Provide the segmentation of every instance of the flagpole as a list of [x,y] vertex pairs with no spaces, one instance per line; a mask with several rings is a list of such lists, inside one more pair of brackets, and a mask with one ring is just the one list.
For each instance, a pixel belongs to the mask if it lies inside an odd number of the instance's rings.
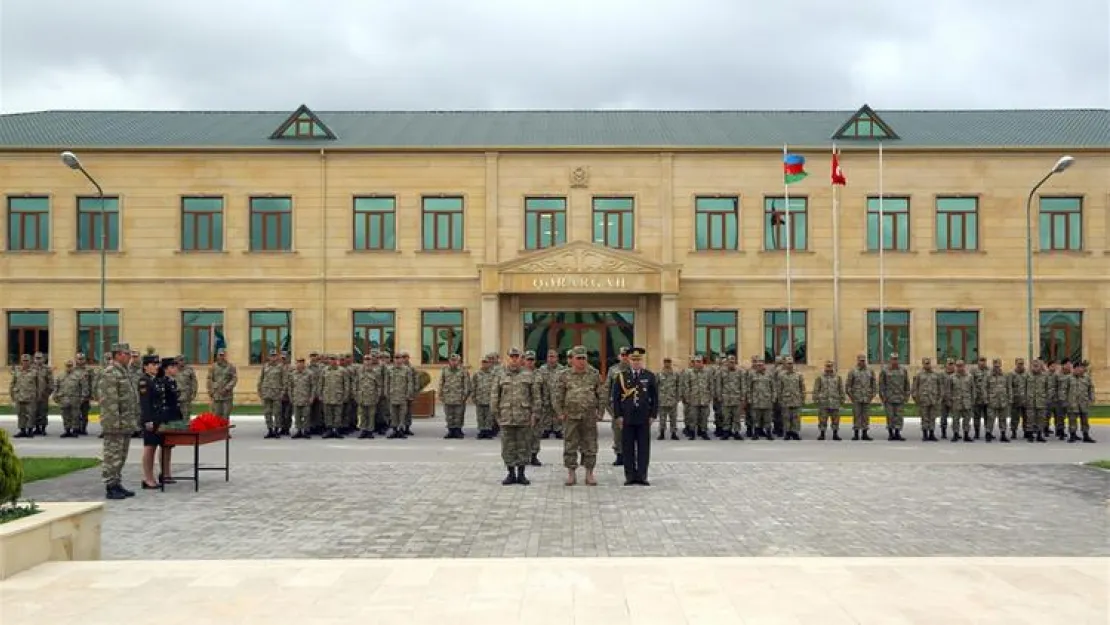
[[[794,348],[792,317],[792,284],[791,251],[793,243],[789,190],[789,185],[784,174],[784,190],[785,212],[784,222],[786,233],[785,239],[786,291],[787,327],[787,338],[789,349],[789,357],[794,358]],[[784,164],[788,153],[788,147],[784,142],[783,150]]]
[[[840,270],[839,247],[839,186],[834,180],[832,186],[832,199],[833,203],[832,218],[833,258],[833,358],[836,367],[840,367],[839,352],[840,306]],[[837,149],[834,142],[833,147],[834,157],[838,156]]]
[[[881,362],[890,356],[885,353],[885,272],[884,259],[885,237],[884,202],[883,173],[883,144],[880,140],[878,148],[879,161],[878,166],[879,212],[879,278],[879,357]],[[892,226],[892,238],[895,234]]]

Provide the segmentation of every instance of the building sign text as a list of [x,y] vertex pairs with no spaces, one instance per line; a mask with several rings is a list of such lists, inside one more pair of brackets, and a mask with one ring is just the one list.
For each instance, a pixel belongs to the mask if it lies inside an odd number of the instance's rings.
[[532,278],[532,288],[541,291],[551,291],[568,290],[583,291],[594,290],[598,291],[621,290],[626,290],[625,276],[555,274]]

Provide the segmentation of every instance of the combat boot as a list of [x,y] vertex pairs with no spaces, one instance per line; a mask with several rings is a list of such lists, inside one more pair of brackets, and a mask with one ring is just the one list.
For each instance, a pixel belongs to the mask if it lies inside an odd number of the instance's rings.
[[[1026,431],[1028,432],[1024,432],[1024,437],[1027,442],[1033,442],[1034,440],[1034,433],[1031,431]],[[1016,435],[1015,438],[1016,440]]]
[[1042,443],[1047,442],[1042,432],[1038,431],[1035,436],[1035,440],[1036,442],[1040,442]]
[[958,431],[954,431],[951,440],[953,442],[960,442],[962,439]]
[[857,429],[853,429],[853,435],[852,440],[855,441],[859,441],[860,439],[860,431]]
[[992,442],[995,438],[992,431],[988,431],[985,435],[984,440],[988,443]]
[[680,440],[679,436],[675,430],[672,430],[670,435],[670,439],[675,441]]
[[388,439],[395,439],[400,438],[399,430],[395,428],[393,428],[389,433],[387,436]]
[[894,437],[894,432],[893,428],[887,428],[888,434],[888,441],[891,441],[895,440]]
[[1097,441],[1090,436],[1089,432],[1085,432],[1082,436],[1082,442],[1087,443],[1094,443]]
[[941,438],[946,439],[948,438],[947,433],[947,426],[942,424],[941,429]]
[[733,433],[733,439],[739,441],[743,441],[745,438],[741,432],[738,431]]
[[697,437],[703,440],[710,440],[710,438],[705,430],[700,430]]
[[666,436],[665,433],[665,428],[660,428],[660,431],[657,440],[664,440]]
[[14,438],[32,438],[33,436],[27,428],[21,428],[19,432],[12,437]]
[[268,428],[267,432],[264,436],[264,439],[271,439],[276,438],[278,437],[276,431],[272,428]]
[[1062,428],[1058,428],[1056,431],[1056,435],[1057,439],[1061,440],[1065,440],[1067,436],[1066,435],[1065,430]]
[[771,430],[764,430],[763,435],[764,433],[764,438],[767,440],[773,440],[776,438]]
[[341,429],[334,429],[331,431],[335,434],[334,438],[339,439],[344,439],[345,437],[345,430]]
[[403,433],[406,437],[410,436],[414,436],[414,434],[411,429],[411,427],[408,427],[404,428]]
[[552,434],[552,430],[546,430],[542,433],[541,438],[545,440],[546,440],[550,438]]
[[60,438],[73,438],[77,437],[77,434],[70,429],[66,429],[59,437]]
[[303,430],[299,429],[290,437],[293,439],[301,439],[306,438],[306,436]]
[[508,471],[506,477],[501,481],[502,485],[507,486],[512,485],[517,483],[517,479],[515,470],[512,466],[507,467]]
[[106,499],[113,500],[121,500],[127,498],[127,496],[122,490],[119,485],[108,485],[106,488]]
[[822,440],[820,441],[826,440],[826,433],[824,429],[821,429],[817,438],[817,440]]
[[443,439],[452,439],[455,437],[454,434],[454,429],[452,428],[448,428],[444,436],[443,435]]
[[537,467],[543,466],[543,464],[538,458],[538,454],[534,452],[531,457],[529,464],[532,466]]
[[1004,430],[1000,432],[999,441],[999,442],[1004,443],[1009,443],[1010,439],[1006,436],[1005,430]]
[[963,441],[968,443],[973,442],[973,439],[967,431],[963,435]]
[[290,434],[290,428],[286,427],[280,429],[278,433],[280,437],[281,436],[289,436]]
[[752,426],[749,425],[746,429],[746,436],[749,438],[753,438],[753,434],[754,430]]
[[832,434],[832,440],[837,441],[841,441],[842,439],[839,434],[838,429],[834,428]]
[[322,436],[322,438],[327,439],[331,439],[338,438],[338,433],[333,429],[328,429]]
[[368,430],[362,430],[358,437],[360,439],[374,439],[375,437],[372,431]]
[[563,440],[564,437],[562,432],[560,431],[554,431],[553,434],[555,439],[558,440]]
[[611,466],[623,466],[624,462],[623,461],[623,455],[619,453],[617,453],[614,461]]
[[1017,430],[1015,429],[1011,429],[1010,436],[1010,438],[1017,440]]
[[566,486],[573,486],[577,483],[576,470],[572,469],[568,469],[568,474],[565,483]]
[[870,441],[874,440],[869,436],[869,432],[866,428],[862,430],[861,439],[863,441]]
[[1071,443],[1077,442],[1081,440],[1077,434],[1075,433],[1077,432],[1071,431],[1068,440],[1068,442]]
[[528,479],[525,474],[525,466],[521,464],[517,469],[516,483],[518,484],[527,486],[531,483]]
[[922,442],[928,442],[929,438],[928,435],[928,431],[924,430],[923,430],[921,434],[921,438]]
[[903,442],[907,440],[902,436],[901,431],[901,430],[896,428],[895,430],[894,428],[894,440],[897,441],[901,441]]
[[975,424],[974,429],[974,439],[978,440],[981,436],[980,426]]
[[456,438],[459,439],[465,439],[465,434],[462,428],[456,428]]

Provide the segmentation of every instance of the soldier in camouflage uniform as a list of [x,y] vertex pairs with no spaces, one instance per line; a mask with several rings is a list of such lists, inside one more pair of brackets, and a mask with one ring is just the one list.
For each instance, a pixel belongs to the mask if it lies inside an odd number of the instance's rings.
[[738,368],[735,355],[729,355],[723,367],[718,370],[718,398],[722,416],[718,418],[718,422],[724,431],[719,437],[723,440],[743,440],[742,408],[745,399],[744,395],[745,375],[744,369]]
[[80,374],[85,376],[85,382],[84,387],[86,391],[86,395],[82,398],[79,407],[79,423],[76,435],[88,435],[87,429],[89,420],[89,415],[92,399],[95,393],[97,381],[97,374],[95,369],[89,365],[84,354],[79,352],[75,356],[75,370]]
[[763,360],[757,360],[753,369],[748,376],[748,386],[746,394],[754,424],[753,437],[757,439],[762,437],[773,441],[773,409],[776,394],[775,379],[766,369],[766,365]]
[[177,365],[177,372],[174,377],[178,388],[179,406],[181,415],[184,420],[189,420],[192,416],[192,405],[196,398],[199,390],[199,385],[195,370],[187,363],[184,355],[179,355],[176,357]]
[[1093,443],[1097,442],[1090,435],[1089,412],[1094,399],[1095,388],[1092,378],[1086,374],[1086,363],[1080,362],[1074,364],[1072,376],[1067,391],[1069,442],[1076,442],[1080,440],[1077,434],[1077,428],[1082,434],[1082,441],[1086,443]]
[[501,484],[506,485],[518,484],[526,485],[530,483],[525,474],[530,448],[531,429],[535,427],[540,402],[534,393],[535,386],[532,373],[522,366],[520,349],[513,348],[508,351],[510,362],[500,373],[491,388],[490,408],[492,416],[500,422],[502,429],[502,459],[509,473]]
[[[278,431],[279,436],[290,436],[293,423],[293,406],[290,397],[286,394],[284,389],[289,385],[285,384],[283,390],[280,406],[280,417],[278,420],[280,427]],[[293,368],[288,352],[282,351],[279,358],[283,368],[284,379],[287,379]]]
[[540,428],[543,440],[553,436],[557,439],[563,439],[563,424],[555,418],[556,414],[553,405],[552,396],[558,376],[567,369],[559,363],[559,354],[555,349],[548,350],[545,364],[537,368],[537,374],[543,378],[545,391],[543,405],[540,417]]
[[727,437],[731,431],[731,425],[724,414],[721,393],[722,374],[726,366],[726,362],[721,354],[715,355],[711,352],[707,352],[704,356],[706,364],[705,369],[709,372],[712,383],[712,397],[710,405],[713,415],[714,437],[718,438]]
[[1025,402],[1028,418],[1026,423],[1030,426],[1026,431],[1032,433],[1035,438],[1026,437],[1028,441],[1045,442],[1046,412],[1049,404],[1050,390],[1055,381],[1045,370],[1043,361],[1039,359],[1033,361],[1032,368],[1026,387],[1026,397]]
[[391,430],[387,438],[407,438],[406,429],[406,414],[408,410],[409,399],[412,395],[412,379],[408,372],[402,354],[397,354],[394,358],[394,363],[389,368],[387,374],[386,393],[390,406],[390,426]]
[[358,420],[357,427],[360,431],[358,439],[375,439],[377,407],[383,394],[383,379],[377,365],[378,354],[377,350],[371,350],[370,354],[364,357],[363,363],[357,367],[352,395],[358,407]]
[[419,377],[416,370],[411,363],[411,357],[409,352],[404,350],[400,352],[402,359],[402,364],[406,369],[409,376],[410,391],[405,416],[404,432],[406,436],[414,436],[413,432],[411,428],[413,419],[412,410],[417,395],[423,390],[420,386]]
[[687,436],[691,441],[696,437],[705,440],[710,440],[708,433],[708,425],[709,413],[715,388],[715,382],[712,372],[704,366],[704,358],[700,355],[695,355],[692,366],[685,372],[684,384],[681,390],[681,397],[686,415],[686,421],[690,429]]
[[297,358],[295,368],[285,377],[286,387],[286,393],[289,397],[293,407],[295,432],[291,438],[296,439],[304,439],[311,438],[309,418],[312,404],[316,396],[317,379],[316,374],[307,367],[305,358]]
[[[545,380],[536,372],[536,355],[534,351],[526,350],[523,357],[525,369],[532,374],[534,388],[533,395],[538,402],[538,410],[542,411],[544,406],[549,400],[549,393],[545,385]],[[530,466],[542,466],[542,462],[538,458],[538,454],[541,448],[541,432],[538,413],[536,423],[532,428],[530,439]]]
[[846,393],[852,405],[853,417],[853,440],[871,441],[869,432],[871,403],[877,392],[877,382],[875,374],[867,365],[867,358],[865,354],[858,354],[856,365],[849,373],[846,380]]
[[376,353],[372,352],[373,367],[380,380],[380,387],[382,391],[378,403],[375,416],[375,435],[385,435],[389,429],[391,408],[386,390],[388,379],[388,372],[391,361],[391,353],[383,350]]
[[941,375],[943,376],[942,385],[942,398],[940,418],[941,438],[947,439],[947,434],[949,418],[951,411],[951,399],[948,395],[949,384],[947,379],[956,373],[955,359],[949,358],[946,362],[945,370]]
[[948,386],[946,393],[951,402],[952,420],[952,442],[957,442],[961,440],[961,429],[964,442],[972,442],[970,431],[975,408],[976,394],[976,380],[967,370],[964,360],[957,360],[955,373],[947,378]]
[[41,352],[35,352],[33,362],[33,366],[39,377],[39,395],[35,407],[34,430],[37,435],[46,435],[48,420],[50,397],[54,387],[54,375],[45,355]]
[[309,362],[307,367],[314,377],[314,395],[310,409],[308,434],[322,434],[324,426],[323,409],[323,404],[320,395],[320,385],[323,372],[326,366],[321,355],[317,352],[311,352],[309,356]]
[[[783,415],[782,406],[777,395],[776,396],[772,414],[773,426],[772,432],[775,437],[781,437],[784,435],[783,424]],[[778,356],[775,360],[770,370],[771,377],[776,383],[777,388],[778,377],[783,369],[784,359],[782,356]]]
[[210,367],[206,384],[212,412],[217,415],[226,419],[230,419],[235,390],[238,380],[237,368],[227,360],[226,351],[223,347],[217,350],[216,362]]
[[696,435],[696,416],[692,416],[691,412],[687,407],[683,399],[683,394],[687,384],[690,373],[693,368],[693,364],[695,359],[695,355],[690,355],[685,368],[678,372],[679,401],[683,403],[683,426],[682,435],[692,440]]
[[461,365],[461,358],[456,354],[450,354],[447,366],[441,372],[438,388],[438,393],[444,406],[446,425],[447,430],[444,439],[464,438],[463,430],[467,400],[471,392],[470,380],[467,372]]
[[588,486],[596,485],[594,474],[598,449],[598,424],[608,399],[604,396],[605,386],[598,372],[587,366],[587,350],[583,345],[571,349],[571,368],[556,375],[551,398],[557,419],[564,424],[565,437],[563,454],[564,464],[568,472],[565,484],[572,487],[577,481],[576,470],[581,464],[586,470],[585,481]]
[[1005,433],[1008,420],[1008,414],[1012,401],[1010,380],[1002,369],[1002,362],[1001,358],[994,358],[990,372],[985,376],[983,384],[987,401],[986,435],[985,439],[987,443],[994,440],[993,431],[996,421],[1000,429],[999,442],[1010,442]]
[[673,369],[671,358],[667,357],[663,359],[663,365],[657,376],[660,403],[659,414],[659,432],[658,439],[663,440],[666,436],[666,432],[669,424],[670,430],[670,436],[672,440],[679,440],[677,432],[677,405],[679,397],[679,373]]
[[495,374],[492,368],[492,359],[487,355],[481,360],[479,369],[472,374],[470,384],[475,405],[478,428],[478,439],[489,439],[494,437],[494,433],[489,401],[492,385],[495,378]]
[[[628,362],[628,347],[621,347],[619,350],[619,362],[607,371],[605,391],[607,398],[611,396],[611,392],[612,386],[619,373],[630,371],[630,366]],[[610,425],[612,436],[612,449],[615,455],[613,466],[623,466],[622,441],[621,422],[615,417],[611,419]]]
[[1025,362],[1023,358],[1016,358],[1014,370],[1008,374],[1012,404],[1010,408],[1010,437],[1016,440],[1019,427],[1023,430],[1025,440],[1033,441],[1033,432],[1027,409],[1028,384],[1029,374],[1025,367]]
[[832,439],[836,441],[842,440],[838,433],[840,422],[840,412],[845,396],[843,379],[836,373],[834,362],[830,360],[825,362],[823,374],[816,378],[812,394],[813,400],[817,407],[819,423],[819,433],[818,440],[825,440],[827,426],[830,418],[832,422]]
[[53,380],[55,385],[53,395],[61,410],[64,432],[60,437],[65,438],[72,438],[77,437],[80,426],[80,404],[82,400],[88,393],[86,388],[87,376],[83,371],[76,371],[74,361],[66,361],[64,372]]
[[[127,368],[127,372],[131,378],[134,385],[139,389],[139,383],[143,375],[143,371],[140,352],[132,349],[130,365]],[[136,416],[136,427],[132,434],[132,438],[141,438],[145,427],[142,421],[141,413]]]
[[140,404],[138,389],[128,370],[132,351],[127,343],[119,343],[111,346],[112,361],[100,376],[98,393],[100,410],[100,422],[103,433],[102,472],[108,499],[122,499],[134,496],[134,492],[122,487],[122,472],[129,450],[131,434],[139,418]]
[[345,437],[341,431],[343,427],[345,402],[350,392],[348,372],[340,365],[341,359],[339,355],[333,354],[328,357],[328,367],[324,370],[321,381],[321,395],[324,405],[325,427],[326,431],[322,438],[335,439],[341,439]]
[[985,356],[978,359],[978,367],[969,372],[975,382],[975,409],[973,413],[974,437],[977,441],[981,435],[981,425],[987,414],[987,396],[985,384],[986,378],[990,371]]
[[794,369],[793,357],[784,357],[783,362],[783,368],[776,379],[776,399],[781,408],[783,419],[784,440],[801,440],[800,435],[801,428],[800,411],[804,405],[806,396],[806,389],[804,377]]
[[891,353],[889,365],[881,370],[878,383],[878,390],[880,398],[884,406],[889,441],[904,441],[901,431],[904,424],[902,412],[905,402],[910,398],[911,386],[908,371],[899,365],[899,354]]
[[355,363],[353,354],[347,353],[342,356],[341,366],[347,375],[348,395],[345,399],[343,413],[344,415],[342,433],[346,434],[350,434],[357,429],[358,421],[358,406],[354,394],[357,382],[358,372],[359,365]]
[[922,440],[932,442],[938,441],[935,433],[936,417],[943,403],[945,395],[945,374],[934,371],[932,362],[930,358],[922,358],[922,370],[914,376],[912,387],[912,396],[918,408],[922,432]]
[[267,431],[264,439],[280,438],[281,422],[281,401],[287,385],[285,378],[285,367],[276,351],[269,351],[269,361],[262,367],[257,383],[257,394],[263,405],[264,415]]
[[30,354],[23,354],[20,358],[20,364],[18,368],[13,369],[9,389],[9,396],[17,409],[19,431],[13,438],[31,438],[37,433],[34,424],[36,405],[41,393],[40,387],[41,377],[38,372],[32,365],[32,360]]
[[1067,399],[1072,376],[1072,364],[1066,361],[1054,370],[1055,383],[1052,396],[1053,400],[1052,411],[1054,416],[1056,438],[1063,441],[1067,438],[1066,425],[1068,410],[1067,405]]
[[[491,368],[495,377],[499,377],[504,370],[504,366],[501,361],[501,357],[499,353],[495,352],[491,352],[489,356],[491,364]],[[500,424],[491,414],[491,418],[493,425],[493,434],[495,438],[500,433]]]
[[742,409],[744,421],[746,425],[746,435],[750,438],[758,438],[754,431],[754,416],[752,412],[750,400],[750,380],[751,374],[755,371],[757,363],[763,360],[758,356],[752,356],[750,359],[750,365],[748,369],[744,370],[744,390],[743,395],[745,399]]

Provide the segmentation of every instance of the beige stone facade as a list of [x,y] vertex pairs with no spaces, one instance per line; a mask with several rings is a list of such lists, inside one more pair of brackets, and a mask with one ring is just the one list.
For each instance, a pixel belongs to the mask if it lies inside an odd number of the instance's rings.
[[[240,364],[242,401],[252,400],[256,368],[249,365],[250,311],[290,311],[293,352],[351,352],[354,310],[393,311],[395,346],[420,356],[423,341],[422,312],[462,311],[462,355],[475,366],[483,353],[524,345],[525,313],[560,311],[632,311],[634,341],[647,347],[653,367],[667,354],[681,361],[695,349],[696,311],[736,312],[736,348],[742,358],[765,353],[767,311],[787,309],[786,253],[765,250],[765,198],[783,196],[781,154],[771,151],[533,150],[474,152],[438,150],[400,152],[332,151],[84,151],[83,163],[119,203],[120,249],[107,254],[107,309],[119,311],[120,336],[138,350],[151,345],[164,354],[183,352],[183,311],[220,311],[230,359]],[[885,309],[909,312],[909,359],[937,356],[937,311],[976,312],[979,353],[1011,360],[1026,354],[1025,199],[1030,187],[1052,166],[1060,151],[889,150],[884,154],[882,190],[887,197],[908,198],[908,249],[882,253]],[[790,308],[804,312],[807,370],[837,356],[842,368],[865,347],[868,310],[879,309],[879,254],[867,250],[867,197],[879,194],[879,161],[873,147],[845,151],[840,161],[849,183],[840,190],[838,242],[833,237],[834,211],[828,152],[806,150],[810,178],[789,187],[790,197],[806,199],[806,249],[790,253]],[[77,250],[77,197],[91,194],[86,179],[60,165],[54,152],[0,153],[0,195],[10,198],[46,195],[50,212],[47,250],[11,251],[9,227],[0,238],[0,307],[6,312],[47,311],[51,361],[56,368],[78,348],[77,311],[95,311],[99,304],[99,253]],[[1092,364],[1100,396],[1110,391],[1110,155],[1104,150],[1075,150],[1076,165],[1041,188],[1042,195],[1081,198],[1080,249],[1064,251],[1040,250],[1034,200],[1035,309],[1081,313],[1081,332],[1070,334]],[[396,250],[354,251],[353,197],[395,197]],[[737,197],[738,250],[698,251],[696,240],[696,197]],[[209,196],[222,198],[222,251],[182,251],[182,197]],[[291,251],[251,251],[251,196],[292,199]],[[937,251],[937,197],[976,197],[978,251]],[[463,250],[423,250],[423,198],[462,198]],[[525,249],[525,197],[565,198],[565,245],[539,250]],[[615,250],[594,242],[594,199],[631,198],[634,225],[633,250]],[[12,354],[10,315],[5,315],[0,353]],[[834,276],[839,286],[839,316],[834,305]],[[7,371],[0,375],[0,393],[8,392]]]

